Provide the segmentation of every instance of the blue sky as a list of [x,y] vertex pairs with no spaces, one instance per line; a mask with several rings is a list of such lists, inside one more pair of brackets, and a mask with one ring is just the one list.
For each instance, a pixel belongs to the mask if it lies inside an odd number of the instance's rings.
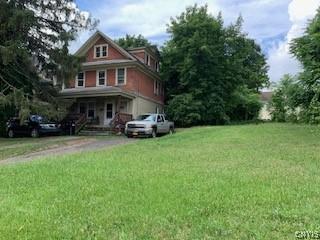
[[[270,67],[269,74],[271,81],[278,81],[281,76],[286,73],[297,73],[300,69],[299,63],[289,54],[288,42],[302,34],[307,20],[314,16],[316,8],[320,6],[320,0],[163,0],[159,1],[145,0],[119,0],[115,1],[107,0],[76,0],[78,6],[81,10],[89,12],[92,16],[100,21],[98,28],[112,38],[117,38],[129,34],[142,34],[155,44],[162,45],[168,38],[166,31],[166,26],[169,22],[170,18],[178,15],[188,6],[195,4],[201,5],[208,4],[209,11],[215,15],[221,11],[226,24],[234,22],[240,13],[244,19],[244,31],[261,45],[268,59],[268,63]],[[92,33],[87,32],[83,32],[75,42],[70,46],[72,51],[76,50]]]

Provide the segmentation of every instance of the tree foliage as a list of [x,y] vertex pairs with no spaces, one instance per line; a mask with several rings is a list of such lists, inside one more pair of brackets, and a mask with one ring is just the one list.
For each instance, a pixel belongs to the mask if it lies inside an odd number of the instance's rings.
[[[236,23],[224,28],[221,14],[215,18],[208,13],[207,6],[200,7],[196,5],[187,9],[181,15],[171,20],[167,31],[171,37],[162,50],[163,57],[162,68],[162,75],[166,82],[168,109],[185,109],[184,113],[176,111],[169,111],[172,118],[182,123],[195,124],[219,124],[234,120],[250,118],[254,117],[258,103],[257,93],[259,88],[268,85],[267,67],[265,58],[261,51],[260,47],[241,30],[242,20],[241,16]],[[196,110],[196,116],[191,123],[183,119],[190,119],[190,112],[187,111],[189,107]],[[192,106],[179,106],[188,104]],[[257,101],[253,105],[251,101]],[[234,98],[235,94],[239,98]],[[250,109],[252,106],[255,110]]]
[[287,74],[283,76],[273,94],[272,99],[270,106],[272,110],[272,119],[279,122],[292,121],[298,121],[300,111],[297,110],[301,108],[301,101],[298,100],[302,98],[302,87],[299,82],[297,78]]
[[273,119],[276,121],[298,121],[316,124],[320,124],[320,56],[319,52],[320,46],[320,8],[319,8],[316,15],[309,23],[303,36],[293,40],[291,44],[291,52],[301,63],[303,67],[303,72],[294,77],[294,78],[286,76],[283,78],[279,85],[272,103],[273,105]]
[[61,112],[65,112],[64,103],[57,98],[57,92],[48,81],[52,80],[53,76],[58,76],[57,82],[61,85],[63,81],[79,67],[80,60],[69,54],[68,49],[69,42],[75,39],[77,32],[83,29],[87,29],[95,26],[96,22],[90,18],[88,14],[79,10],[76,6],[73,0],[57,0],[53,1],[41,0],[28,1],[22,0],[0,0],[0,105],[3,112],[1,122],[3,123],[6,118],[13,115],[19,115],[22,119],[32,112],[46,115],[50,118],[58,118]]
[[122,38],[116,39],[115,42],[120,46],[125,49],[141,47],[148,47],[152,45],[145,37],[140,34],[138,36],[134,35],[132,35],[126,34],[126,36]]

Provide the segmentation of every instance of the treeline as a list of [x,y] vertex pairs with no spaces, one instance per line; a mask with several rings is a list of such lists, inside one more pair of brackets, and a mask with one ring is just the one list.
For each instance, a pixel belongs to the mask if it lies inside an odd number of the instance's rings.
[[168,29],[170,38],[162,49],[162,58],[161,73],[166,85],[166,114],[180,126],[187,126],[207,124],[224,124],[234,121],[252,120],[256,118],[261,107],[259,99],[259,89],[268,86],[269,82],[267,74],[268,69],[265,57],[259,45],[242,31],[242,20],[241,16],[233,25],[225,26],[221,13],[216,17],[208,13],[207,6],[200,7],[194,6],[188,8],[179,16],[171,20]]
[[91,19],[88,15],[77,8],[73,0],[62,0],[50,1],[36,0],[32,1],[18,0],[14,1],[0,1],[0,24],[1,28],[0,33],[0,135],[5,127],[5,121],[12,116],[18,116],[22,119],[27,117],[31,113],[38,113],[53,119],[58,119],[63,117],[66,113],[66,108],[71,104],[58,98],[58,89],[54,88],[52,82],[55,76],[59,87],[65,79],[68,79],[76,74],[80,67],[81,59],[71,55],[68,50],[69,42],[74,40],[80,30],[88,29],[96,25],[96,21]]
[[316,16],[309,23],[303,36],[295,39],[291,43],[291,53],[299,60],[303,67],[303,71],[295,76],[285,75],[281,80],[273,94],[273,99],[270,108],[272,112],[272,120],[280,122],[298,122],[316,124],[320,124],[320,9],[318,9]]

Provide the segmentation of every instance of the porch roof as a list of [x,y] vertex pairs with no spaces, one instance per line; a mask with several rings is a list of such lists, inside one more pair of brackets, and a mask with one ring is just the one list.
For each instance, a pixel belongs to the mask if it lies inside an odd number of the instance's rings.
[[126,97],[132,99],[136,97],[137,96],[133,93],[127,92],[128,91],[123,91],[121,88],[109,86],[105,86],[107,87],[95,87],[81,88],[77,88],[63,89],[60,93],[59,95],[64,98],[70,98],[87,97],[91,97],[110,96],[121,96]]

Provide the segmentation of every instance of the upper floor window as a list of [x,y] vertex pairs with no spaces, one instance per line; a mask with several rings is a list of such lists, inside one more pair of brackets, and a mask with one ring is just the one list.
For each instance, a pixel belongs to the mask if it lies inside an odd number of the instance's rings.
[[96,74],[97,74],[97,83],[96,81],[97,86],[105,86],[106,84],[106,70],[98,70]]
[[107,57],[108,55],[108,46],[107,44],[104,44],[100,45],[96,45],[94,48],[94,54],[95,58],[100,58]]
[[146,62],[145,62],[149,67],[151,64],[151,62],[150,55],[146,54]]
[[159,87],[158,82],[156,79],[154,82],[154,94],[157,95],[159,94],[159,90],[158,85]]
[[85,73],[83,72],[79,72],[76,78],[76,87],[84,87],[85,83]]
[[155,69],[158,73],[159,71],[160,67],[159,69],[159,63],[160,62],[156,61],[155,65]]
[[116,79],[117,81],[116,80],[117,85],[122,85],[126,84],[126,68],[118,68],[116,71]]

